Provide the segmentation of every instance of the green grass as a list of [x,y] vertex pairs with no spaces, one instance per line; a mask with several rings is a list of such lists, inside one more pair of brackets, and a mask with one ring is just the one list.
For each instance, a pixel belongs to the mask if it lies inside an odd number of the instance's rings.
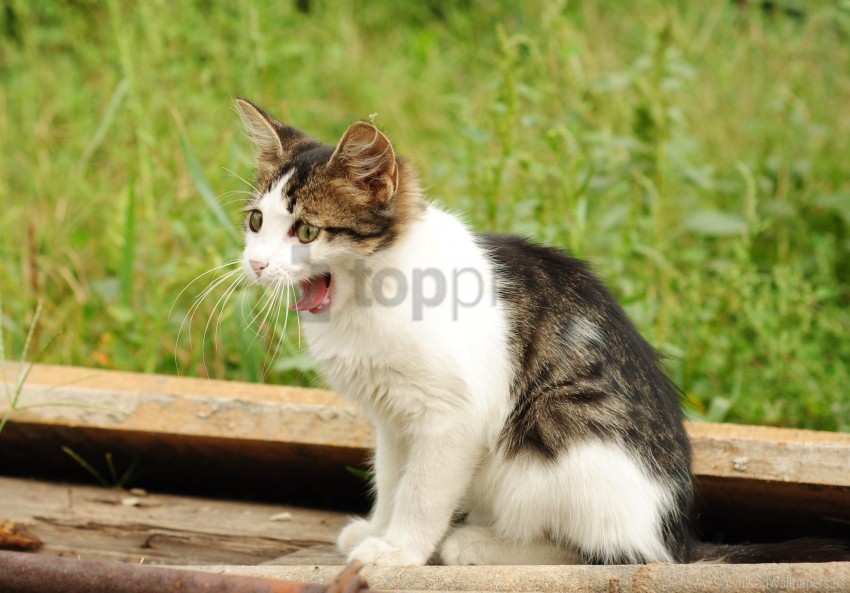
[[0,11],[0,280],[7,351],[20,352],[36,302],[45,303],[31,346],[45,362],[246,380],[282,383],[317,384],[291,323],[276,359],[271,360],[283,323],[247,330],[245,319],[262,295],[239,292],[216,318],[212,311],[227,284],[203,300],[177,340],[180,325],[213,273],[182,291],[197,275],[239,257],[238,202],[250,172],[250,149],[231,105],[232,96],[252,97],[299,128],[332,143],[353,120],[373,114],[403,155],[419,164],[429,196],[464,215],[476,229],[518,232],[566,248],[594,263],[648,339],[667,355],[670,373],[685,390],[692,413],[709,419],[850,431],[850,52],[850,5],[846,2],[778,2],[800,10],[765,12],[756,3],[708,2],[454,2],[434,0],[418,3],[310,2],[310,13],[299,12],[293,3],[217,2],[37,2],[1,0]]

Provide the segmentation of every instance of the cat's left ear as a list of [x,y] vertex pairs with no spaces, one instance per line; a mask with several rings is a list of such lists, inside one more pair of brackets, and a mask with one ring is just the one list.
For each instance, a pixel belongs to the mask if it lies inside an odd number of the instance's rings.
[[388,201],[395,195],[399,184],[399,169],[395,153],[388,137],[372,124],[365,122],[357,122],[350,126],[338,144],[328,164],[339,172],[359,189],[369,195],[370,201],[381,203]]
[[275,166],[288,159],[300,143],[304,143],[305,135],[293,128],[282,123],[254,103],[245,99],[239,98],[234,101],[236,109],[255,147],[255,157],[258,167]]

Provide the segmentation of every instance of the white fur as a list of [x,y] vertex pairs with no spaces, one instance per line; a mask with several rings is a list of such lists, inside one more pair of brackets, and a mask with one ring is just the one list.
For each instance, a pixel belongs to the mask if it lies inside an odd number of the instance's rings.
[[[345,292],[355,281],[344,272],[334,271],[334,304],[328,313],[303,319],[302,326],[312,354],[336,390],[358,402],[376,427],[377,445],[375,461],[377,492],[375,508],[368,526],[358,521],[341,533],[339,544],[353,557],[377,564],[424,564],[449,528],[449,523],[483,456],[494,447],[508,409],[509,364],[506,358],[506,320],[501,306],[494,301],[490,265],[466,228],[452,216],[430,207],[426,215],[399,244],[385,250],[370,263],[369,281],[362,284],[369,306],[358,306],[356,296]],[[392,305],[380,303],[370,281],[383,270],[396,270],[384,286],[383,295],[394,297],[399,282],[409,288],[398,303]],[[417,296],[433,297],[438,277],[445,280],[446,297],[437,305],[423,308],[417,322],[415,310]],[[417,273],[422,279],[423,296],[412,289]],[[455,307],[456,302],[471,303],[481,298],[477,307]],[[476,274],[457,274],[462,269],[476,270]]]
[[520,542],[515,539],[503,537],[491,527],[480,525],[462,525],[452,531],[440,547],[440,557],[443,563],[449,565],[514,565],[518,564],[549,565],[581,564],[581,558],[573,549],[567,546],[555,544],[543,537],[539,537],[530,542]]
[[[495,296],[493,269],[470,231],[456,218],[432,206],[395,245],[360,260],[320,238],[310,245],[309,262],[296,261],[297,240],[285,234],[293,219],[284,209],[283,182],[258,202],[265,219],[260,233],[248,233],[245,252],[246,272],[254,278],[248,260],[269,261],[261,281],[299,280],[324,269],[333,273],[331,308],[320,314],[302,313],[302,328],[312,354],[336,391],[357,402],[376,428],[376,502],[369,520],[357,519],[342,531],[337,542],[344,552],[367,563],[390,565],[424,564],[441,545],[443,561],[463,564],[576,562],[575,548],[615,554],[637,552],[652,560],[670,560],[659,531],[660,515],[671,504],[664,492],[617,443],[579,442],[552,463],[522,457],[504,458],[497,442],[510,410],[511,358],[508,345],[506,312]],[[446,282],[446,299],[417,310],[417,294],[410,289],[419,278],[425,298],[435,295],[441,276]],[[589,322],[575,326],[576,341],[600,339],[598,329]],[[409,288],[396,303],[380,302],[374,288],[383,273],[382,294],[393,296],[404,283]],[[468,523],[447,537],[454,512],[469,511]]]
[[588,441],[576,444],[560,455],[554,463],[531,457],[505,458],[499,454],[491,456],[482,466],[471,494],[473,509],[469,522],[489,525],[503,538],[527,544],[537,541],[545,534],[552,540],[609,558],[627,558],[631,561],[673,561],[663,543],[662,516],[673,504],[668,490],[651,478],[617,442]]
[[246,244],[243,253],[243,269],[250,280],[257,280],[257,276],[250,263],[253,260],[267,265],[263,272],[264,281],[271,282],[296,277],[302,272],[303,265],[294,260],[299,244],[298,238],[287,236],[294,221],[292,215],[285,208],[285,196],[283,189],[294,174],[296,169],[291,169],[274,185],[272,189],[261,197],[254,207],[263,213],[263,221],[259,233],[248,231],[246,235]]
[[601,343],[602,339],[600,330],[595,324],[584,316],[576,315],[572,320],[570,329],[566,336],[569,341],[574,347],[579,348],[586,347],[592,343]]

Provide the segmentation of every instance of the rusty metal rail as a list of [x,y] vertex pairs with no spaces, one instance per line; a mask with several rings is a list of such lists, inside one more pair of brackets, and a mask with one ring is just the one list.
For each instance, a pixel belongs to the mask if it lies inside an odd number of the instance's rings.
[[368,584],[359,573],[363,565],[355,561],[342,570],[327,586],[250,577],[242,577],[119,563],[72,559],[15,552],[0,552],[0,590],[4,593],[151,593],[179,592],[184,593],[369,593]]

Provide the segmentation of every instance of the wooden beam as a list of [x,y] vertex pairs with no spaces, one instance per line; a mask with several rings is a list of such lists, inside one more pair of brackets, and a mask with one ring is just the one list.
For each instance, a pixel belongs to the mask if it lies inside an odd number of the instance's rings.
[[[371,427],[358,416],[352,404],[325,390],[136,373],[47,365],[33,365],[20,400],[23,406],[39,406],[15,413],[11,420],[20,423],[105,429],[120,432],[137,432],[231,439],[241,439],[293,443],[309,446],[334,447],[363,450],[372,446]],[[5,372],[0,368],[3,380],[12,382],[18,371],[17,365],[9,365]],[[5,411],[6,402],[0,402],[0,414]]]
[[694,449],[695,469],[698,475],[735,479],[748,478],[786,483],[791,482],[840,486],[850,486],[850,434],[781,428],[713,423],[692,423],[688,424],[688,432]]
[[[0,433],[0,472],[16,461],[16,451],[32,465],[46,447],[54,453],[41,456],[44,464],[67,465],[70,460],[58,450],[64,444],[92,451],[93,444],[129,455],[137,451],[163,468],[170,461],[191,459],[197,477],[235,476],[254,466],[272,487],[291,496],[308,479],[317,488],[309,492],[332,498],[341,489],[365,490],[364,485],[343,471],[346,465],[363,466],[373,441],[371,429],[351,405],[330,391],[43,365],[34,365],[19,403],[31,407],[13,413],[4,433]],[[782,512],[786,522],[820,520],[839,526],[850,520],[850,435],[844,434],[723,424],[689,423],[688,428],[694,447],[694,469],[707,517],[758,519],[757,509],[767,521],[771,513]],[[12,381],[17,369],[11,365],[5,370],[6,381]]]

